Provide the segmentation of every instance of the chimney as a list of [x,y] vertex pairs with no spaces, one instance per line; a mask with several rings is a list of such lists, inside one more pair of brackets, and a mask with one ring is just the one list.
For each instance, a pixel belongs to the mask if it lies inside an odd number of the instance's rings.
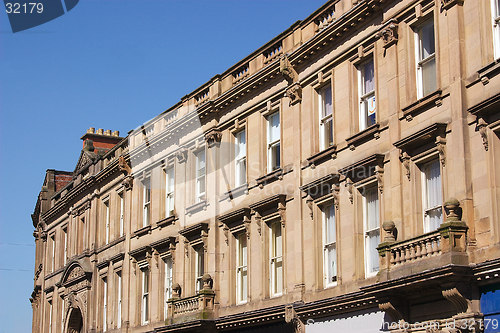
[[106,151],[112,148],[119,142],[124,138],[119,136],[119,131],[117,131],[98,129],[97,130],[93,127],[90,127],[86,132],[81,138],[83,141],[83,149],[87,145],[84,143],[88,140],[91,140],[96,151],[96,153],[99,151]]

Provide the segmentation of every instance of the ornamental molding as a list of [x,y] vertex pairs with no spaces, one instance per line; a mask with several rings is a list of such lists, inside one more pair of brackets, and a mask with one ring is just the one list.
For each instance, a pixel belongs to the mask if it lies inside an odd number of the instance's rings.
[[222,134],[220,130],[216,128],[213,128],[211,129],[205,133],[205,140],[209,148],[216,147],[218,147],[220,145],[221,137],[222,139]]
[[385,48],[387,48],[398,43],[398,25],[396,21],[395,20],[391,20],[377,33],[376,37],[382,40],[384,49]]

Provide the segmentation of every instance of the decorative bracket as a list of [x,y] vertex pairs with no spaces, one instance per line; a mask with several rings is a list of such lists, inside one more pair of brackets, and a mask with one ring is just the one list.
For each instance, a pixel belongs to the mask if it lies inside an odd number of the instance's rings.
[[383,192],[383,175],[384,171],[383,168],[377,165],[375,168],[375,176],[377,180],[378,188],[378,189],[381,195]]
[[206,132],[205,135],[205,140],[207,143],[209,148],[216,147],[214,146],[219,146],[222,136],[221,132],[217,128],[213,128]]
[[443,137],[439,136],[437,136],[436,139],[436,145],[439,155],[440,161],[443,167],[445,167],[446,160],[446,156],[445,149],[446,141]]
[[280,59],[280,72],[288,82],[288,86],[286,90],[286,96],[290,98],[290,105],[293,105],[301,101],[302,97],[302,88],[298,80],[298,75],[289,60],[287,55],[283,54]]
[[333,203],[336,210],[338,210],[340,202],[340,198],[339,196],[340,190],[340,186],[337,184],[333,184],[332,187],[333,199]]
[[465,298],[458,290],[457,288],[453,288],[451,289],[443,290],[442,293],[443,297],[445,298],[453,304],[459,314],[468,312],[469,307],[470,305],[470,301]]
[[394,306],[391,302],[387,302],[383,303],[379,303],[379,309],[389,314],[394,321],[398,321],[400,322],[404,321],[404,319],[402,315]]
[[285,205],[281,202],[279,202],[278,205],[278,213],[280,217],[280,221],[283,228],[285,227],[286,221],[286,209]]
[[256,222],[257,228],[257,230],[260,236],[262,235],[262,218],[260,214],[256,211],[252,211],[252,213],[254,216]]
[[408,153],[402,151],[400,157],[400,159],[405,169],[406,177],[407,177],[409,181],[411,177],[410,164],[410,157],[408,154]]
[[244,216],[243,219],[243,223],[244,225],[247,238],[248,239],[250,239],[250,230],[251,221],[248,216]]
[[398,39],[398,26],[396,22],[392,21],[387,25],[380,30],[377,34],[376,37],[381,39],[383,42],[383,47],[386,48],[390,47],[392,45],[397,43]]
[[306,204],[310,211],[310,216],[312,220],[313,218],[313,211],[314,213],[313,205],[313,201],[314,201],[312,197],[310,196],[312,195],[308,195],[306,198]]
[[305,331],[305,326],[298,316],[293,307],[293,305],[286,305],[285,308],[285,322],[289,324],[292,324],[294,329],[294,333],[304,333]]
[[176,157],[179,163],[183,163],[186,162],[187,158],[187,149],[185,148],[180,148],[176,153]]
[[477,122],[476,130],[477,129],[478,130],[482,140],[483,145],[486,151],[488,151],[489,147],[488,137],[487,132],[487,125],[486,121],[482,118],[479,118]]
[[349,196],[348,197],[351,204],[353,204],[353,185],[352,181],[348,178],[346,181],[345,187],[347,188]]

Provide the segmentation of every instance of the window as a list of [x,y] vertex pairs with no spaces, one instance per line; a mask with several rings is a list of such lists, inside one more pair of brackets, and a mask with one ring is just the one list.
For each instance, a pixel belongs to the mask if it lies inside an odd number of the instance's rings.
[[120,212],[119,223],[120,223],[119,228],[119,235],[120,237],[124,235],[124,194],[122,193],[120,194],[119,195]]
[[242,185],[246,183],[246,133],[244,129],[235,134],[235,186],[237,187]]
[[246,234],[247,233],[243,232],[238,234],[236,238],[237,244],[237,284],[237,303],[245,303],[247,299],[248,281],[247,256],[247,239]]
[[206,184],[206,159],[205,150],[203,149],[195,154],[196,160],[196,202],[200,202],[205,200]]
[[440,225],[442,221],[442,197],[441,182],[440,163],[438,159],[435,159],[422,165],[421,168],[423,191],[422,189],[423,198],[424,232],[428,232],[436,230]]
[[103,202],[104,206],[105,220],[105,244],[107,244],[109,243],[110,231],[110,211],[109,200],[107,200]]
[[277,221],[270,224],[270,259],[271,281],[271,296],[278,296],[282,294],[283,284],[283,269],[282,246],[282,241],[281,222]]
[[165,192],[165,213],[166,217],[172,216],[174,213],[174,186],[175,182],[174,173],[174,169],[175,168],[171,167],[165,170],[165,187],[166,185]]
[[204,248],[201,246],[196,249],[195,250],[195,288],[196,292],[198,292],[203,289],[203,285],[202,278],[204,274]]
[[121,328],[121,324],[122,300],[122,279],[121,272],[117,272],[117,321],[117,328]]
[[148,179],[143,182],[143,227],[150,225],[151,195],[150,180]]
[[141,319],[142,325],[144,325],[148,323],[149,317],[149,271],[146,267],[146,269],[142,270],[142,286],[141,307]]
[[48,319],[49,333],[53,332],[52,331],[52,311],[53,313],[52,301],[49,301],[49,321]]
[[64,266],[66,265],[68,256],[68,251],[67,253],[68,246],[67,229],[65,229],[67,228],[63,229],[63,240],[64,244],[63,257],[63,262]]
[[107,329],[107,279],[105,278],[102,279],[103,293],[103,299],[102,318],[103,322],[102,323],[103,331],[106,331]]
[[52,273],[55,269],[55,235],[52,235],[50,238],[52,246],[51,259],[51,271]]
[[323,253],[324,273],[324,277],[325,287],[332,286],[336,284],[337,280],[337,274],[336,233],[335,208],[331,203],[323,208]]
[[493,38],[494,54],[494,58],[496,59],[500,57],[500,0],[491,0],[492,23],[493,27]]
[[379,270],[379,257],[377,247],[380,242],[379,201],[378,194],[378,190],[376,186],[372,186],[364,188],[363,203],[364,238],[365,258],[365,274],[367,277],[372,276]]
[[376,109],[375,88],[374,65],[373,59],[370,59],[359,66],[358,72],[359,106],[359,131],[363,130],[376,123]]
[[433,20],[429,20],[417,28],[415,33],[417,69],[417,97],[421,98],[436,90],[437,89],[436,76],[435,44],[434,25]]
[[270,172],[280,168],[280,123],[279,112],[277,112],[268,116],[267,119],[267,171]]
[[323,150],[333,145],[333,115],[332,94],[332,90],[331,85],[327,85],[320,90],[318,94],[319,102],[319,108],[320,130],[320,150]]
[[165,272],[164,291],[165,289],[164,302],[164,318],[167,318],[168,314],[168,300],[173,297],[172,296],[172,291],[173,277],[172,272],[173,268],[172,259],[170,258],[166,258],[164,266]]
[[64,331],[64,320],[65,312],[64,314],[65,306],[65,302],[64,298],[61,298],[61,331]]

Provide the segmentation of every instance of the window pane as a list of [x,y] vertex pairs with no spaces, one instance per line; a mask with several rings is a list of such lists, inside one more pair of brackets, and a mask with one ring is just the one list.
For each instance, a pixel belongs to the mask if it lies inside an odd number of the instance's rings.
[[437,89],[436,80],[436,67],[435,58],[430,59],[432,60],[427,61],[423,64],[422,65],[422,76],[423,92],[424,96],[429,95],[427,94],[431,93]]
[[379,246],[380,240],[379,232],[378,230],[375,232],[371,233],[369,237],[368,238],[368,251],[369,269],[369,273],[375,272],[379,270],[379,256],[377,248],[378,244]]
[[322,91],[321,98],[322,96],[322,118],[332,114],[332,96],[331,87],[329,84],[328,86],[324,87]]
[[205,151],[203,150],[197,154],[197,175],[198,177],[204,175],[205,173]]
[[280,222],[273,224],[274,244],[274,256],[276,257],[280,257],[282,254],[282,244],[281,231],[281,227]]
[[442,203],[441,184],[440,165],[439,160],[435,160],[426,165],[425,170],[426,185],[427,193],[426,197],[427,197],[427,208],[431,208],[436,206],[440,206]]
[[421,53],[421,60],[425,59],[426,58],[435,53],[435,44],[434,29],[434,25],[433,21],[431,21],[422,26],[420,33],[421,45],[422,48]]
[[333,145],[333,122],[332,118],[330,118],[324,122],[323,126],[324,144],[324,148],[331,147],[329,146]]
[[327,249],[327,266],[328,264],[327,271],[327,279],[328,279],[327,283],[331,283],[336,281],[337,270],[336,265],[336,247],[334,246],[329,246]]
[[332,206],[328,206],[325,210],[326,228],[326,243],[328,244],[332,243],[336,241],[336,237],[335,218],[335,212],[333,204]]
[[366,190],[366,195],[365,193],[366,203],[366,214],[367,212],[366,221],[367,225],[366,226],[367,230],[371,230],[379,227],[379,208],[377,188],[373,187]]
[[363,82],[363,95],[375,90],[374,73],[374,65],[373,60],[370,60],[370,61],[364,64],[362,68]]
[[247,299],[248,280],[247,274],[247,270],[245,267],[242,272],[242,276],[241,291],[241,300],[243,301]]
[[279,113],[276,113],[268,117],[268,123],[269,128],[268,133],[268,143],[273,142],[280,139],[280,124]]
[[282,258],[278,259],[275,265],[275,275],[276,279],[275,284],[275,293],[280,293],[282,292],[283,284],[283,264],[281,259]]

